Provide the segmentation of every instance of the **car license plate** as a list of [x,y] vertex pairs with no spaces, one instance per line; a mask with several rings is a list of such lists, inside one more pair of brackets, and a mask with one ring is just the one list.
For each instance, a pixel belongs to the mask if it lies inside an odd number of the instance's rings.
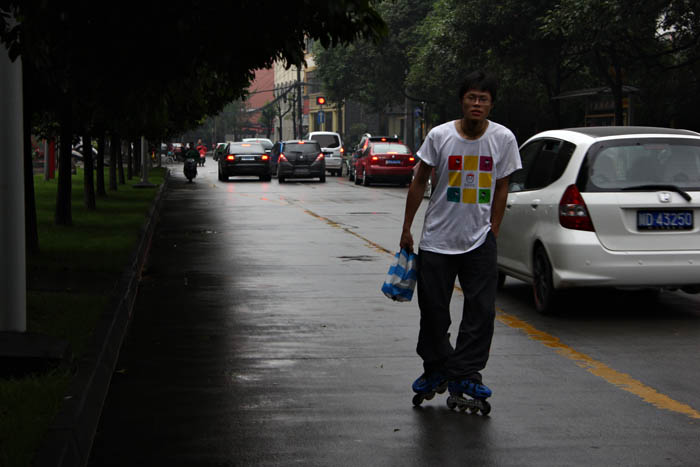
[[243,156],[239,159],[242,161],[254,161],[255,159],[255,157],[253,156]]
[[386,165],[400,165],[402,161],[400,160],[386,160]]
[[664,210],[642,210],[637,212],[637,222],[639,230],[692,230],[694,225],[693,212],[689,210],[668,211]]

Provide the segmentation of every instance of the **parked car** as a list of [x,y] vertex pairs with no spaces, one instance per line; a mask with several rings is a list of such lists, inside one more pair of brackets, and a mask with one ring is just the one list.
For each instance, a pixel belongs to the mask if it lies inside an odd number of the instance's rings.
[[404,186],[411,182],[413,175],[413,168],[416,163],[416,159],[409,147],[402,143],[387,141],[383,138],[378,141],[373,141],[370,137],[355,164],[354,175],[355,184],[363,183],[364,187],[376,182],[395,183]]
[[338,176],[342,176],[343,166],[343,161],[344,149],[341,136],[338,133],[325,131],[315,131],[307,134],[303,139],[306,140],[313,140],[318,142],[322,150],[326,154],[325,158],[326,168],[330,173]]
[[279,154],[277,175],[279,183],[283,183],[289,178],[319,178],[321,182],[325,182],[326,172],[325,162],[326,158],[318,142],[314,140],[294,140],[282,142],[283,151]]
[[217,143],[216,147],[215,147],[213,155],[213,159],[214,161],[218,161],[221,156],[225,152],[227,145],[227,143]]
[[535,135],[520,147],[523,168],[511,175],[506,211],[499,233],[498,263],[501,285],[507,274],[532,284],[536,310],[545,313],[555,310],[560,289],[596,286],[645,288],[677,288],[694,293],[700,292],[700,226],[696,221],[700,214],[700,134],[689,131],[660,128],[632,127],[592,127],[548,131]]
[[220,181],[227,181],[230,176],[243,175],[255,175],[259,177],[261,181],[271,181],[270,162],[270,157],[265,151],[261,144],[253,142],[229,142],[218,161],[218,176]]

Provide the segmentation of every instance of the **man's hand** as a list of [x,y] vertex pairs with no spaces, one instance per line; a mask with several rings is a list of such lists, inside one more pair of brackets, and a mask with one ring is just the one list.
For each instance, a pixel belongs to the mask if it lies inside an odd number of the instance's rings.
[[400,248],[404,249],[409,252],[412,252],[414,244],[412,235],[410,231],[411,230],[406,230],[402,232],[400,243]]

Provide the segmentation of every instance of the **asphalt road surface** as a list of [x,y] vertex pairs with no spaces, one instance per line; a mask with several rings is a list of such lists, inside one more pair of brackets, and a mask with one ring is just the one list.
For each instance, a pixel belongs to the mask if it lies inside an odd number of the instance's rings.
[[[91,465],[435,466],[700,465],[700,298],[680,292],[657,295],[628,291],[582,291],[566,295],[562,313],[547,318],[534,311],[529,285],[509,279],[497,299],[498,314],[491,357],[483,379],[494,391],[490,417],[448,410],[444,394],[413,408],[411,383],[422,371],[415,349],[418,327],[417,303],[392,303],[379,290],[399,241],[406,189],[387,186],[360,187],[342,178],[281,184],[242,177],[219,183],[215,164],[210,159],[191,185],[175,165],[129,331],[123,345],[92,452]],[[458,324],[462,300],[457,288],[452,301],[453,325]],[[417,217],[413,235],[418,240],[427,199]]]

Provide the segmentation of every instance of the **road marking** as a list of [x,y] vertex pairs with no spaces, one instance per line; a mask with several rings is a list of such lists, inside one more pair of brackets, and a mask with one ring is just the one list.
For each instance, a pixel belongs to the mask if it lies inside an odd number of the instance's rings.
[[497,313],[497,320],[510,327],[524,332],[529,338],[540,342],[544,345],[555,350],[559,354],[573,361],[580,367],[601,378],[607,382],[623,390],[631,393],[657,408],[682,414],[694,419],[700,419],[700,413],[688,405],[677,401],[661,393],[626,374],[619,372],[603,363],[562,343],[560,339],[537,329],[526,322],[499,309]]
[[[537,329],[528,323],[497,308],[496,319],[503,324],[523,332],[531,339],[539,342],[575,363],[580,367],[597,376],[618,388],[635,395],[644,401],[660,409],[682,414],[694,419],[700,419],[700,412],[688,405],[677,401],[661,393],[626,374],[622,373],[595,359],[561,342],[559,338]],[[393,256],[394,254],[389,250],[331,219],[320,215],[305,208],[306,213],[322,221],[335,228],[341,229],[363,241],[374,250]],[[455,290],[463,293],[459,286],[455,286]]]

